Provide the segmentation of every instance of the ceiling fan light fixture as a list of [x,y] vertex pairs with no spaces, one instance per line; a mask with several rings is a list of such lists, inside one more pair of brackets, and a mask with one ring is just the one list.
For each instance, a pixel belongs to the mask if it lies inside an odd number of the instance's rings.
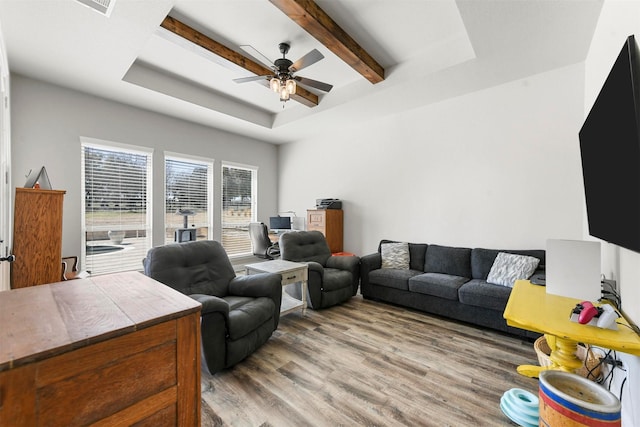
[[295,80],[291,79],[288,79],[286,82],[285,86],[290,95],[292,95],[296,93],[296,84]]
[[280,81],[278,78],[274,77],[270,80],[270,86],[273,91],[277,93],[279,93],[281,89],[281,86]]
[[[269,88],[278,94],[280,100],[283,104],[287,101],[294,95],[296,100],[306,105],[317,105],[318,101],[318,97],[313,93],[306,90],[306,86],[320,90],[325,92],[329,92],[333,86],[329,84],[307,78],[294,75],[299,71],[325,58],[316,48],[309,52],[294,63],[285,56],[288,52],[290,47],[288,43],[281,43],[279,46],[282,57],[274,61],[272,65],[267,65],[271,69],[271,73],[234,79],[235,83],[243,83],[257,81],[261,80],[264,85],[264,79],[267,79]],[[266,58],[266,61],[260,60],[265,64],[272,62],[263,55],[252,48],[258,54],[257,57]],[[302,85],[301,92],[297,90],[298,82]]]
[[286,87],[287,86],[282,86],[280,90],[280,101],[281,101],[285,102],[289,100],[290,94]]

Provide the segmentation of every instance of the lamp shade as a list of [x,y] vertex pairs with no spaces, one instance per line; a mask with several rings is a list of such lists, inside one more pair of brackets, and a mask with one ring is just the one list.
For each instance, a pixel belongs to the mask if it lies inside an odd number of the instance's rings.
[[282,101],[286,101],[288,100],[290,95],[288,90],[287,90],[286,86],[282,86],[280,90],[280,100]]
[[292,95],[296,93],[296,84],[295,80],[291,79],[288,79],[286,82],[285,86],[290,95]]
[[280,81],[279,79],[274,77],[270,81],[270,86],[273,91],[277,93],[279,93],[281,88]]

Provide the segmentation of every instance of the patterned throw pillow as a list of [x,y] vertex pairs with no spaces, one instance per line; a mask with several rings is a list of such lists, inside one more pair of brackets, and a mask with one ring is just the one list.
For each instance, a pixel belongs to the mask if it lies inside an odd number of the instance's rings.
[[518,255],[501,252],[499,252],[492,266],[487,278],[488,283],[510,287],[512,288],[516,280],[528,279],[534,272],[540,261],[539,259],[531,256]]
[[383,243],[381,246],[382,268],[409,269],[410,260],[408,243],[402,243]]

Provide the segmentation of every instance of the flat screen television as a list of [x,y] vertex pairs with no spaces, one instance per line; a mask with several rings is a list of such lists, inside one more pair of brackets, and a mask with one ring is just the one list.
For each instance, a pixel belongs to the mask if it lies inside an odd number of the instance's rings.
[[589,234],[608,242],[640,253],[640,75],[640,56],[634,35],[627,38],[579,133],[581,155]]
[[283,217],[278,216],[276,217],[270,217],[270,221],[269,228],[272,230],[286,230],[291,229],[291,218],[287,216]]

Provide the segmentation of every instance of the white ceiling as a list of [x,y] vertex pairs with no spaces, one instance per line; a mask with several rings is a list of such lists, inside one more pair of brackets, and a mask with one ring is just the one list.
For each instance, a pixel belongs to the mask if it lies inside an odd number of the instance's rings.
[[[344,126],[352,126],[458,95],[585,60],[603,0],[320,0],[315,2],[385,68],[386,80],[372,85],[267,0],[116,0],[109,18],[74,0],[0,0],[0,24],[7,48],[10,71],[91,94],[274,143],[290,142]],[[231,80],[252,74],[180,39],[159,26],[168,13],[215,40],[245,55],[240,45],[250,45],[272,60],[279,57],[278,44],[285,41],[292,45],[287,58],[294,61],[315,48],[326,57],[297,74],[335,85],[330,93],[319,92],[320,104],[312,109],[292,100],[283,105],[277,95],[257,82],[238,84]]]

